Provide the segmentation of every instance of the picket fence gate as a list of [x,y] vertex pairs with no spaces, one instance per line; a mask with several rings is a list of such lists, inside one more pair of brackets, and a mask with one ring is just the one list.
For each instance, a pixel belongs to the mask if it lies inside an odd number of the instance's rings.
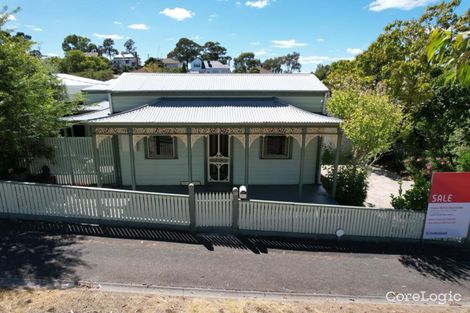
[[[96,169],[98,168],[100,175],[103,184],[116,184],[117,178],[117,172],[115,168],[115,154],[113,148],[112,137],[103,138],[99,143],[95,152],[93,146],[93,141],[91,137],[59,137],[55,138],[45,138],[44,144],[52,149],[54,156],[50,159],[42,157],[34,159],[29,165],[29,173],[33,175],[38,175],[42,174],[44,166],[48,167],[51,175],[55,176],[58,184],[69,185],[78,185],[82,186],[97,185],[97,176]],[[95,153],[96,153],[98,164],[95,164]]]
[[4,217],[69,222],[79,222],[103,224],[134,225],[143,225],[147,227],[183,229],[194,232],[215,229],[236,234],[258,234],[301,237],[335,237],[339,229],[344,230],[344,237],[362,240],[380,239],[412,241],[421,239],[425,216],[423,212],[316,204],[251,200],[239,200],[237,187],[230,193],[195,193],[193,184],[188,187],[189,195],[145,192],[100,188],[4,181],[0,181],[0,215]]

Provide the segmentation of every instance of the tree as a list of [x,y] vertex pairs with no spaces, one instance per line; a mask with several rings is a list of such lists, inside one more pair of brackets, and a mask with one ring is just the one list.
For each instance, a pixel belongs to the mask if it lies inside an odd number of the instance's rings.
[[351,141],[353,156],[353,165],[367,168],[373,164],[382,154],[390,149],[392,145],[399,137],[401,133],[406,129],[404,121],[404,115],[400,106],[391,102],[388,96],[371,92],[351,90],[336,90],[330,99],[327,103],[327,111],[331,114],[342,119],[341,127],[346,137]]
[[284,57],[277,57],[273,58],[269,58],[265,60],[262,64],[262,67],[265,69],[270,71],[274,73],[282,73],[283,70],[282,67],[285,61],[284,62]]
[[134,54],[136,53],[136,49],[134,40],[130,39],[128,39],[124,44],[124,46],[126,50],[126,52]]
[[111,59],[113,55],[117,54],[118,52],[114,47],[114,40],[110,38],[105,38],[101,47],[103,54],[108,55],[109,59]]
[[208,41],[202,47],[202,56],[203,60],[210,61],[220,61],[225,64],[227,64],[221,61],[226,61],[227,56],[226,55],[227,49],[224,47],[218,42]]
[[189,63],[199,56],[202,50],[201,46],[195,42],[187,38],[181,38],[176,44],[175,48],[170,52],[168,53],[167,58],[174,58],[181,62],[183,62],[186,68]]
[[0,78],[0,143],[2,150],[0,157],[0,175],[5,177],[12,169],[16,170],[20,168],[23,161],[29,161],[38,156],[48,155],[50,150],[44,146],[42,141],[45,137],[58,136],[60,129],[66,125],[61,118],[74,110],[74,105],[65,101],[66,97],[65,89],[60,83],[48,70],[39,58],[32,56],[29,52],[33,43],[26,38],[9,36],[8,31],[2,30],[6,19],[0,18],[0,70],[2,74]]
[[238,57],[234,59],[235,72],[238,73],[259,73],[259,67],[261,66],[261,62],[260,60],[255,58],[255,54],[251,52],[243,52],[245,53],[241,53]]
[[434,29],[431,34],[429,39],[429,43],[427,47],[427,54],[428,60],[444,67],[446,74],[446,82],[459,83],[465,86],[470,86],[470,38],[463,32],[457,32],[453,30]]
[[79,50],[83,52],[93,52],[94,49],[96,49],[96,45],[92,44],[90,39],[86,37],[84,37],[77,35],[73,34],[65,37],[62,44],[62,48],[64,52],[70,51],[73,50]]
[[294,52],[291,54],[287,54],[284,59],[285,69],[285,73],[292,73],[296,71],[299,72],[301,71],[301,65],[299,61],[300,57],[300,55],[298,52]]
[[322,81],[326,78],[330,71],[330,65],[328,65],[318,64],[314,73],[316,77]]
[[105,80],[111,79],[113,75],[112,69],[110,61],[103,57],[87,56],[82,52],[78,50],[73,50],[66,53],[65,57],[61,60],[59,68],[62,73],[67,73],[90,78],[94,79]]

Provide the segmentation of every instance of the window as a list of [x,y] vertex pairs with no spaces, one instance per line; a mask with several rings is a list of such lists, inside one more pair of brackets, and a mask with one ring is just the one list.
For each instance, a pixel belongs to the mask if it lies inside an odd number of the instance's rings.
[[174,138],[170,136],[149,136],[147,139],[147,158],[154,159],[167,159],[176,158],[176,151]]
[[289,137],[285,136],[265,136],[263,138],[262,145],[261,158],[266,159],[286,159],[290,158],[290,142]]

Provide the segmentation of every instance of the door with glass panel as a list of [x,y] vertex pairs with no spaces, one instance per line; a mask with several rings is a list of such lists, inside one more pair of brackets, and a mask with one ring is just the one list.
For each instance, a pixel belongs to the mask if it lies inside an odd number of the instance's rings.
[[209,135],[208,144],[208,163],[207,170],[208,182],[230,182],[230,152],[229,135],[218,134],[220,135]]

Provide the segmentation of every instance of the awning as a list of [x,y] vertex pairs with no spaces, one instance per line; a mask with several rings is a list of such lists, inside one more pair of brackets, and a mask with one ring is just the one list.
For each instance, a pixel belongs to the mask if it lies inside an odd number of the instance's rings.
[[107,117],[90,120],[90,123],[103,125],[130,124],[171,124],[175,125],[194,124],[200,124],[204,125],[213,124],[251,125],[262,124],[282,124],[286,125],[295,124],[309,125],[316,124],[330,124],[334,126],[339,124],[341,120],[337,118],[315,113],[309,112],[292,105],[282,102],[276,98],[264,98],[242,99],[236,98],[232,99],[228,98],[219,99],[183,98],[162,98],[153,104],[143,106],[127,111],[111,115]]

